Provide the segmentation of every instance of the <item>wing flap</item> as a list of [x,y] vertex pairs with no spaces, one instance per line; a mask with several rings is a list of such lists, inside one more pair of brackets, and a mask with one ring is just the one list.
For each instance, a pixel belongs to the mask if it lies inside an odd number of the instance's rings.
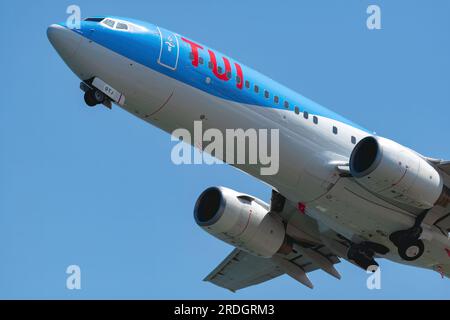
[[261,283],[277,277],[284,273],[276,263],[270,259],[262,258],[252,255],[244,251],[235,248],[219,265],[219,266],[210,273],[204,280],[212,283],[216,285],[234,292],[240,289]]

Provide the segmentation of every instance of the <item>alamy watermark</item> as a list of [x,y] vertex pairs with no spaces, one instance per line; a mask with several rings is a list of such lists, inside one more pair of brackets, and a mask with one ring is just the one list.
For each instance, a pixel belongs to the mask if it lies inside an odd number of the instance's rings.
[[80,290],[81,288],[81,268],[77,265],[69,265],[66,270],[66,274],[70,275],[66,278],[66,288],[70,290]]
[[382,28],[381,23],[381,10],[380,6],[376,5],[369,5],[366,11],[369,16],[366,21],[366,25],[369,30],[379,30]]
[[77,5],[69,5],[66,10],[66,13],[70,15],[69,16],[66,21],[66,24],[67,28],[72,29],[80,29],[81,27],[81,10],[79,6]]
[[[189,130],[182,128],[177,129],[172,132],[172,141],[180,141],[173,148],[171,154],[172,162],[177,165],[186,164],[223,164],[223,161],[229,164],[248,165],[260,165],[260,175],[274,175],[278,173],[279,167],[279,129],[255,129],[251,128],[247,129],[225,129],[225,134],[221,130],[214,128],[207,129],[203,132],[202,121],[194,121],[193,138]],[[190,148],[192,144],[197,150]]]
[[379,266],[373,265],[368,267],[366,271],[366,272],[371,275],[367,278],[366,285],[369,290],[375,290],[373,289],[380,290],[381,288],[381,269]]

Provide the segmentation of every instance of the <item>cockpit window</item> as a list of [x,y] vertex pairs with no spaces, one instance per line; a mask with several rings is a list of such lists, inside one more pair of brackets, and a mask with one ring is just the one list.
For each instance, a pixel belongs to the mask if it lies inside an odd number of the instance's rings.
[[118,22],[116,26],[116,29],[123,30],[128,30],[128,25],[120,22]]
[[105,19],[103,18],[99,18],[91,17],[93,18],[87,18],[83,20],[85,21],[98,22],[102,22],[101,21]]
[[103,23],[111,28],[114,28],[115,23],[116,22],[110,19],[105,19],[103,22]]
[[118,30],[123,32],[124,31],[135,33],[136,32],[144,32],[148,31],[148,29],[142,26],[140,26],[134,23],[114,18],[105,18],[101,20],[100,24],[107,28],[112,29]]

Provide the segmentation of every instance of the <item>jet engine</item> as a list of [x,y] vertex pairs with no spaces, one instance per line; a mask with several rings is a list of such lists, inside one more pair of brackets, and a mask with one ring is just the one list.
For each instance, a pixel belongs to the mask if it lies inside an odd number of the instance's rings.
[[287,254],[292,250],[292,246],[286,236],[286,231],[285,226],[281,219],[277,216],[269,213],[269,205],[260,200],[245,194],[223,187],[212,187],[207,189],[201,194],[196,202],[194,212],[194,216],[197,224],[206,231],[212,235],[236,247],[255,255],[268,258],[277,253],[282,253]]
[[443,180],[438,171],[422,157],[412,150],[393,141],[383,138],[370,136],[361,140],[355,147],[350,158],[350,170],[351,174],[359,184],[363,186],[370,191],[382,197],[388,198],[413,207],[421,209],[427,209],[431,208],[438,203],[440,198],[446,197],[446,188],[443,187]]

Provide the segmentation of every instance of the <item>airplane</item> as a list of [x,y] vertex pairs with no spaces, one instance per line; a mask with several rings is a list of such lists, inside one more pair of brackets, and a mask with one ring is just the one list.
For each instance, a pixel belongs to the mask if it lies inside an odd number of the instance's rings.
[[443,277],[450,277],[450,162],[425,156],[394,141],[378,135],[325,108],[237,61],[196,41],[153,24],[131,19],[112,16],[94,16],[82,20],[79,28],[73,28],[65,23],[53,24],[46,29],[49,40],[59,55],[80,80],[87,106],[103,105],[109,108],[114,104],[143,120],[169,133],[181,127],[192,133],[194,121],[201,121],[204,128],[216,128],[222,132],[229,128],[262,128],[279,130],[279,171],[272,175],[261,175],[261,164],[233,163],[234,167],[260,180],[272,188],[270,205],[251,195],[220,186],[213,186],[202,192],[195,203],[194,216],[196,223],[207,232],[235,248],[204,280],[234,292],[286,274],[309,288],[314,288],[307,274],[319,269],[336,278],[342,277],[334,266],[343,259],[365,270],[376,271],[379,265],[376,259],[382,258],[403,264],[437,271]]

